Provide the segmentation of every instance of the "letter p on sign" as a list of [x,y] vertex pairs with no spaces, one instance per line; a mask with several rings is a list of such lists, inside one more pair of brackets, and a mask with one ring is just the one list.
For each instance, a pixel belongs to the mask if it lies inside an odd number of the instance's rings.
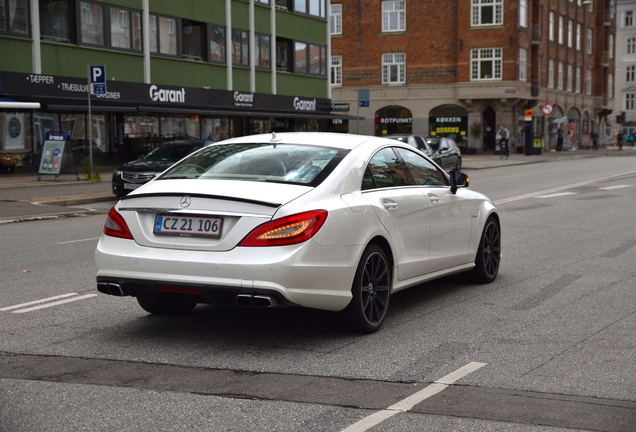
[[90,84],[104,83],[106,82],[105,67],[106,66],[90,66]]

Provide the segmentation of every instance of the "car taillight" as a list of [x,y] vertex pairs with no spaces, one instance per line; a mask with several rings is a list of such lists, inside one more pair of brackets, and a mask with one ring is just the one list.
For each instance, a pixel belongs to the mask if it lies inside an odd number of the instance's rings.
[[317,210],[289,216],[266,223],[254,229],[238,246],[278,246],[291,245],[301,243],[311,238],[320,230],[327,218],[328,212],[325,210]]
[[121,215],[112,207],[109,212],[107,219],[105,223],[103,233],[106,235],[126,239],[134,239],[126,223]]

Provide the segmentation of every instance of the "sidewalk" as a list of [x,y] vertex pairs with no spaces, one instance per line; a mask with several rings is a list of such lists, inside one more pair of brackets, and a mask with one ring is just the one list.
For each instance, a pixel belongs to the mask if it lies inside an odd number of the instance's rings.
[[[97,183],[87,181],[85,174],[79,173],[80,181],[77,181],[74,174],[61,174],[57,183],[53,175],[43,176],[38,182],[36,169],[17,169],[15,174],[0,174],[0,224],[14,222],[76,216],[96,213],[87,204],[117,202],[117,197],[111,193],[111,174],[116,166],[101,166],[99,170],[103,181]],[[613,147],[606,147],[596,151],[584,149],[560,152],[550,151],[539,155],[511,154],[508,159],[502,159],[493,153],[463,156],[462,170],[466,171],[535,163],[550,162],[597,157],[636,156],[636,147],[625,147],[620,151]]]

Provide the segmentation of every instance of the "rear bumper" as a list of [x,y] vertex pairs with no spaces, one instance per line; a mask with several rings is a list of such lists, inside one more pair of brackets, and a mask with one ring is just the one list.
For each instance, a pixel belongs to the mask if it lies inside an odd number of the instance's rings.
[[215,304],[237,304],[236,296],[242,294],[273,297],[278,305],[294,305],[326,310],[338,311],[347,306],[351,298],[351,288],[357,264],[362,251],[362,246],[321,246],[311,240],[300,245],[281,247],[238,247],[230,251],[218,252],[179,250],[142,247],[133,241],[102,236],[95,251],[98,291],[111,295],[127,295],[141,297],[158,297],[166,300]]

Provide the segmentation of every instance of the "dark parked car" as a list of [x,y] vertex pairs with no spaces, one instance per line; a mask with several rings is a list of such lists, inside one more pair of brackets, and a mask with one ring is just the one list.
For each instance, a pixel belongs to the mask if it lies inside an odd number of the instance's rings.
[[456,170],[460,171],[462,165],[461,152],[453,139],[445,137],[427,137],[426,140],[432,151],[431,159],[441,167],[446,170],[456,169]]
[[121,197],[151,180],[156,176],[186,156],[201,148],[209,142],[198,140],[190,140],[188,141],[177,141],[167,142],[158,146],[147,154],[136,160],[127,163],[116,168],[113,173],[112,182],[112,190],[115,195]]
[[400,141],[418,149],[422,152],[429,157],[433,155],[433,151],[424,138],[418,135],[398,134],[393,135],[389,135],[385,136],[386,138],[393,139]]

